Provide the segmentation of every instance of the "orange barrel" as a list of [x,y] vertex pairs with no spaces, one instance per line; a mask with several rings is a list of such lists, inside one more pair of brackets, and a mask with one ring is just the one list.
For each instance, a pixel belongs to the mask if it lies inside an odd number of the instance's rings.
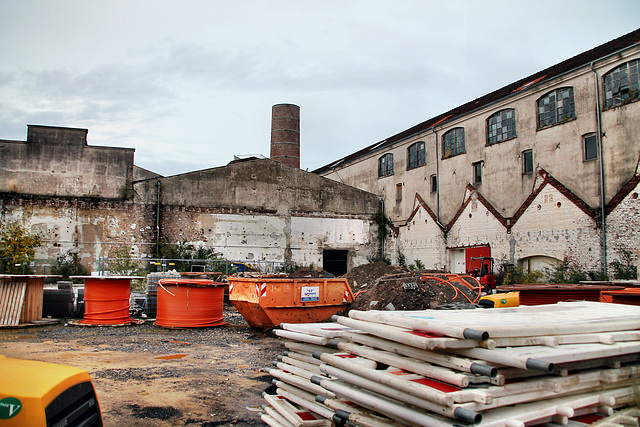
[[79,323],[97,325],[108,325],[127,324],[135,321],[129,317],[130,297],[130,285],[132,277],[124,276],[85,276],[84,279],[85,289],[84,294],[85,306],[84,319]]
[[157,293],[157,310],[155,324],[162,327],[173,328],[208,327],[225,325],[223,313],[224,291],[225,285],[211,280],[197,279],[159,279]]

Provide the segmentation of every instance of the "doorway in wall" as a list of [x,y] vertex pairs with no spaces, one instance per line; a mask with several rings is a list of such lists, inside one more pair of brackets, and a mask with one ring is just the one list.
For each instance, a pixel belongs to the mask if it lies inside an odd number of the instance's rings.
[[347,273],[347,268],[348,250],[329,250],[325,249],[323,252],[323,269],[328,272],[331,273],[337,277],[343,275]]

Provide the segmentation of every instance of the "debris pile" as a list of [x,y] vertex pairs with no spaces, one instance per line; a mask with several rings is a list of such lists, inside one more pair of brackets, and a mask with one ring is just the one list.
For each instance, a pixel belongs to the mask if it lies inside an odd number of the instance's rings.
[[635,403],[634,386],[640,378],[640,307],[593,302],[563,302],[558,304],[482,310],[366,311],[351,311],[348,316],[334,316],[334,323],[284,324],[275,333],[285,339],[286,350],[270,373],[274,378],[273,390],[263,395],[267,403],[261,418],[268,424],[289,426],[346,424],[365,426],[401,425],[451,426],[457,425],[520,426],[550,423],[580,425],[581,416],[589,415],[591,421],[608,416]]
[[476,279],[470,276],[463,276],[452,274],[436,273],[421,271],[396,273],[385,275],[376,279],[369,285],[361,287],[357,290],[352,287],[356,297],[350,309],[359,310],[418,310],[429,309],[452,303],[475,303],[479,299],[481,290],[480,285]]

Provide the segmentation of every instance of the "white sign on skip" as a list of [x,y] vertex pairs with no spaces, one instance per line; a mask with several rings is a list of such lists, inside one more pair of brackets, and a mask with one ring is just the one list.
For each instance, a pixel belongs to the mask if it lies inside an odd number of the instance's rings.
[[319,301],[319,291],[320,287],[318,286],[303,286],[301,289],[301,302]]

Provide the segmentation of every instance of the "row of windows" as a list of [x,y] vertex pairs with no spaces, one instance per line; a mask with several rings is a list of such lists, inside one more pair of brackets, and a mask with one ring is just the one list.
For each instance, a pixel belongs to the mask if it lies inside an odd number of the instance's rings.
[[[583,150],[583,160],[586,161],[595,160],[598,158],[597,141],[595,134],[584,135],[582,142]],[[522,174],[531,174],[534,170],[533,150],[529,149],[521,152],[522,166]],[[473,183],[477,185],[482,183],[482,169],[484,165],[484,161],[480,161],[472,164]],[[431,175],[431,192],[437,192],[437,175]],[[392,154],[387,154],[382,157],[387,159],[387,163],[393,160]],[[401,190],[396,194],[400,194],[398,201],[401,200]],[[391,169],[391,175],[393,172]]]
[[[537,125],[538,129],[575,119],[575,106],[573,88],[567,87],[555,90],[541,97],[537,102]],[[486,122],[487,145],[493,145],[516,137],[516,118],[515,109],[506,109],[497,112],[489,117]],[[464,128],[460,127],[449,130],[442,136],[443,158],[448,158],[466,152]]]
[[[604,84],[604,108],[611,108],[640,99],[640,60],[633,60],[618,67],[603,76]],[[540,129],[569,121],[576,117],[575,108],[574,92],[572,87],[563,87],[550,92],[539,98],[537,102],[537,128]],[[488,117],[486,124],[487,145],[493,145],[516,137],[516,122],[515,109],[504,109]],[[464,128],[458,127],[450,130],[442,135],[442,155],[444,159],[466,152]],[[424,142],[417,142],[409,147],[407,155],[408,160],[407,169],[412,169],[425,164],[425,147]],[[378,177],[393,175],[393,154],[387,153],[379,159]],[[589,160],[589,156],[593,156],[597,154],[590,153],[588,157],[585,153],[585,160]],[[595,152],[595,147],[591,151]]]
[[[597,140],[595,134],[584,135],[582,142],[583,146],[583,160],[587,161],[598,159]],[[522,174],[530,174],[534,172],[533,150],[529,149],[521,152],[522,166]],[[473,184],[482,184],[482,168],[484,164],[484,161],[472,163]],[[435,191],[432,183],[432,191]]]

